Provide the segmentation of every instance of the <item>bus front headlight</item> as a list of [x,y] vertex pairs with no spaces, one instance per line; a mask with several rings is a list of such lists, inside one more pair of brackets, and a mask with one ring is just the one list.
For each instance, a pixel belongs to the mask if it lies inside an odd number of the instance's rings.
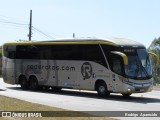
[[131,92],[131,89],[127,89],[128,92]]

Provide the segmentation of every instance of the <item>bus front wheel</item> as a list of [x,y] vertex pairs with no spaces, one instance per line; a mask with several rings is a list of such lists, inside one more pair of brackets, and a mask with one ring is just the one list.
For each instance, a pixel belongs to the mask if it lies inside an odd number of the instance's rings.
[[98,85],[97,89],[98,95],[102,97],[106,97],[110,95],[110,93],[107,88],[107,86],[104,82],[100,82]]
[[123,97],[127,98],[130,97],[131,93],[125,93],[127,94],[123,93],[122,92]]

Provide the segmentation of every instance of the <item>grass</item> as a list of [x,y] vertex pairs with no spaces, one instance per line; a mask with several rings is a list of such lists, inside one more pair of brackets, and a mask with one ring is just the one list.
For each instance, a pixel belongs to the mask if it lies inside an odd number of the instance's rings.
[[[0,96],[0,111],[24,111],[22,112],[27,111],[54,111],[54,115],[60,116],[62,117],[53,117],[31,118],[32,117],[28,118],[17,118],[17,117],[15,118],[11,117],[13,118],[8,117],[4,118],[0,117],[0,120],[22,120],[20,119],[25,120],[76,120],[74,119],[79,120],[116,120],[112,118],[103,117],[99,117],[91,116],[91,115],[79,112],[75,112],[73,111],[68,112],[67,110],[59,108],[47,106],[24,101],[18,99],[2,96]],[[77,116],[75,117],[65,117],[68,116],[72,116],[74,113],[74,116]],[[87,117],[84,117],[85,115]],[[64,115],[63,113],[64,111]],[[81,117],[82,115],[83,117]]]

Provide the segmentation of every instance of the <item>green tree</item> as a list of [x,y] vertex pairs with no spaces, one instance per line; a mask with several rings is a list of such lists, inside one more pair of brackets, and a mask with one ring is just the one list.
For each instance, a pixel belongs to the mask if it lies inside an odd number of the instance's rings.
[[[153,77],[155,81],[153,82],[156,84],[160,84],[160,62],[157,66],[155,63],[155,59],[153,58],[151,58],[152,65],[153,69]],[[160,36],[159,38],[155,38],[152,42],[148,49],[148,51],[154,52],[154,53],[158,55],[159,59],[160,57]]]
[[0,77],[2,74],[2,47],[0,45]]

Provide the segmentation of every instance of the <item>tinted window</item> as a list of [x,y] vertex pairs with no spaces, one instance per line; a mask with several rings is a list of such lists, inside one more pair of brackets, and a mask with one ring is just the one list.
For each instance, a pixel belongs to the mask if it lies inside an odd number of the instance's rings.
[[122,74],[122,71],[121,64],[120,60],[116,59],[113,59],[113,72],[117,73],[118,74]]
[[38,46],[32,45],[18,45],[17,47],[17,51],[16,58],[19,59],[41,59],[41,56],[42,52]]
[[99,46],[100,45],[92,45],[94,44],[86,45],[79,45],[74,44],[76,45],[17,45],[16,52],[17,50],[16,57],[18,59],[39,59],[46,60],[44,59],[51,60],[77,60],[92,61],[96,62],[102,65],[106,66],[106,63],[103,55]]
[[9,46],[5,45],[4,47],[3,45],[4,56],[11,59],[15,59],[16,54],[15,50],[16,52],[16,46],[15,45],[11,45]]
[[103,65],[106,66],[106,61],[105,63],[104,57],[99,47],[99,45],[53,45],[52,48],[52,59],[61,60],[82,60],[93,61]]
[[74,61],[73,57],[73,53],[74,53],[73,49],[71,45],[55,45],[51,46],[51,54],[52,54],[50,59],[59,60],[72,60],[73,59]]

